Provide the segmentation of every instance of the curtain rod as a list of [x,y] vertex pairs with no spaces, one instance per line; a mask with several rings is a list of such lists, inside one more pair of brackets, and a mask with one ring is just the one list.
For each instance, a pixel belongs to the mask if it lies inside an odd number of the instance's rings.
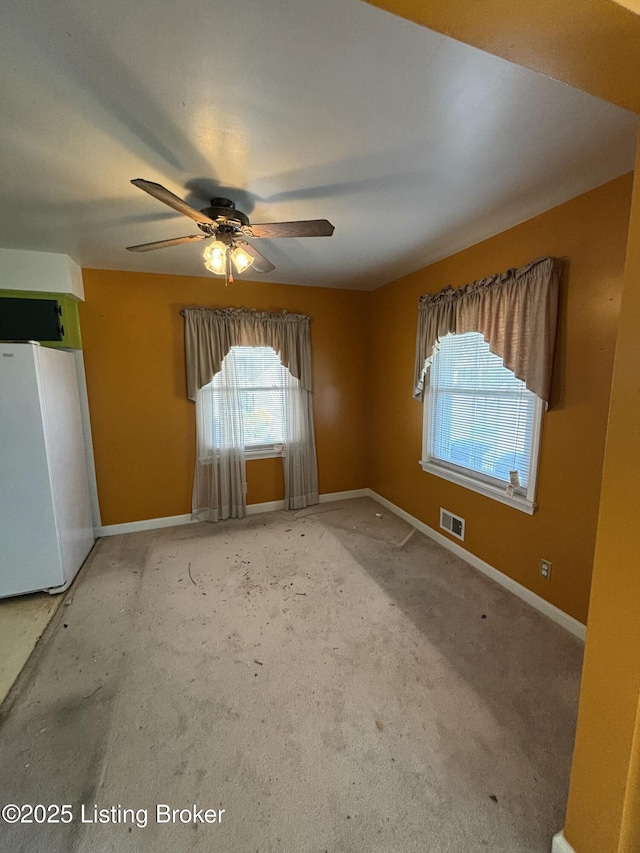
[[184,317],[186,311],[197,310],[195,311],[209,312],[221,315],[233,316],[240,314],[249,315],[258,318],[268,319],[295,320],[297,321],[304,320],[312,321],[310,315],[292,313],[283,308],[281,311],[258,311],[257,309],[229,307],[227,308],[213,308],[205,306],[190,305],[180,309],[179,314]]

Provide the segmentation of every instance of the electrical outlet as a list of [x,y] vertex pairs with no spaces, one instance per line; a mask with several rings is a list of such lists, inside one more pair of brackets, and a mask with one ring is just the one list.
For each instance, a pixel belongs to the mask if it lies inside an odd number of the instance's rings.
[[539,569],[541,577],[546,580],[550,580],[551,575],[552,565],[551,561],[542,559],[540,561],[540,567]]

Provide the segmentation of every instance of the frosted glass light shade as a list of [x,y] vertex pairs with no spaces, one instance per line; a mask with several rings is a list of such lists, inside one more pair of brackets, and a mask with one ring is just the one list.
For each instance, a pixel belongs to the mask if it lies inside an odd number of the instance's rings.
[[227,247],[223,242],[216,240],[205,249],[203,255],[206,268],[215,274],[224,275],[226,268],[226,257]]
[[252,265],[254,258],[240,246],[236,246],[231,250],[230,255],[237,273],[242,273]]

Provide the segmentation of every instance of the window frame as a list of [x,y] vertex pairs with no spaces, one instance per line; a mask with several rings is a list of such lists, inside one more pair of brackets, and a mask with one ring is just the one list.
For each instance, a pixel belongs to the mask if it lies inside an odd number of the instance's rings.
[[431,389],[431,365],[426,371],[423,407],[422,452],[419,464],[422,470],[531,515],[533,515],[537,506],[536,498],[543,417],[547,405],[535,394],[531,444],[531,456],[527,489],[518,489],[492,477],[462,466],[436,459],[429,454],[431,431],[431,411],[433,403]]

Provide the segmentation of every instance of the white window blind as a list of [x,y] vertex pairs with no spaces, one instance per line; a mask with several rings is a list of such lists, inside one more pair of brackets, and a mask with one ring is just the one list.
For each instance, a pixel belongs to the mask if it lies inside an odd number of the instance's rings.
[[473,332],[460,335],[448,335],[442,339],[430,370],[430,385],[427,418],[426,461],[460,470],[465,474],[513,491],[517,495],[526,495],[534,470],[533,451],[537,452],[537,431],[542,410],[536,404],[537,399],[514,374],[503,366],[502,359],[491,353],[488,345],[481,334]]
[[[227,369],[230,358],[235,362],[236,387],[240,400],[245,447],[248,451],[272,448],[283,443],[285,411],[285,397],[287,390],[287,369],[282,365],[276,352],[271,347],[251,347],[233,346],[223,363],[222,369],[207,386],[200,390],[204,419],[204,435],[213,435],[216,445],[219,429],[213,421],[216,409],[223,405],[227,397],[231,372]],[[205,401],[209,394],[209,404]]]

